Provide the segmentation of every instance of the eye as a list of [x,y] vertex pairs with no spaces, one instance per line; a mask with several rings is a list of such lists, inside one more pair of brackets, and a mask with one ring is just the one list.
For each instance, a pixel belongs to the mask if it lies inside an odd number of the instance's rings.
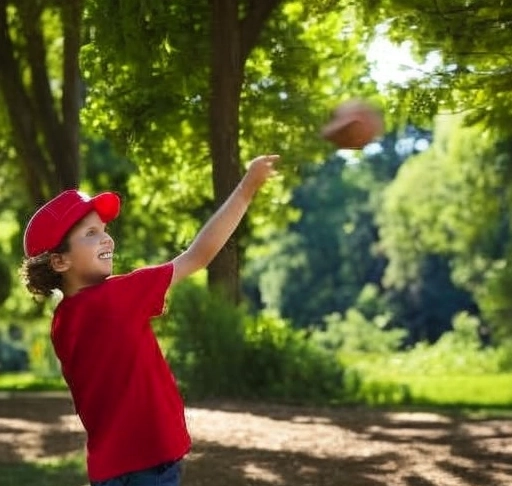
[[97,230],[94,228],[89,228],[86,232],[86,236],[92,236],[96,234]]

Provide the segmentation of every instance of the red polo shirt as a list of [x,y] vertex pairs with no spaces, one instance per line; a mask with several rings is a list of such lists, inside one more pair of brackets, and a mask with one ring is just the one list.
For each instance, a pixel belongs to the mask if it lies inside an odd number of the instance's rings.
[[53,345],[61,364],[64,377],[70,389],[77,412],[87,432],[87,464],[89,478],[93,481],[105,480],[129,472],[141,470],[164,462],[182,458],[190,450],[190,441],[185,422],[183,405],[174,376],[163,356],[150,324],[150,319],[163,313],[166,292],[171,282],[173,271],[172,262],[162,265],[143,268],[124,275],[112,277],[97,285],[86,288],[73,296],[64,298],[55,310],[51,334]]

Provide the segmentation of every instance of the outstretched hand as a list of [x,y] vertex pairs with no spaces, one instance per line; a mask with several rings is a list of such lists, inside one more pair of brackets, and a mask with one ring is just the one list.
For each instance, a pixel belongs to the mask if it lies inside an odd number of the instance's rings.
[[246,173],[243,179],[243,185],[249,186],[252,190],[256,191],[260,186],[264,184],[267,179],[276,173],[275,164],[279,159],[279,155],[274,154],[272,155],[261,155],[255,158],[250,162]]
[[255,158],[250,162],[246,173],[239,185],[235,188],[229,197],[206,223],[187,250],[173,260],[174,266],[173,284],[201,268],[205,268],[212,260],[226,243],[237,227],[245,213],[254,195],[265,182],[270,177],[276,172],[274,166],[279,159],[279,155],[262,155]]

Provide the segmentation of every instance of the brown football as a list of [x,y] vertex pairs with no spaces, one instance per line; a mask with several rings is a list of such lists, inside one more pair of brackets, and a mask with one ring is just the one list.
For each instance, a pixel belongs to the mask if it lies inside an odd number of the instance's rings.
[[356,99],[352,99],[342,103],[334,110],[330,121],[322,128],[321,133],[322,137],[341,149],[360,149],[384,133],[384,121],[381,111],[371,104],[363,100]]

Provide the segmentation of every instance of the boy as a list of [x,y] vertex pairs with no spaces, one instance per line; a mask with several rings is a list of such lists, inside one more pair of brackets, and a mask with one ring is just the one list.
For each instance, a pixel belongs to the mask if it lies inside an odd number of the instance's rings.
[[24,236],[25,259],[23,271],[27,289],[37,296],[49,296],[57,288],[63,293],[63,298],[54,311],[51,332],[52,343],[71,393],[75,407],[87,433],[87,470],[92,486],[148,485],[178,486],[180,482],[180,462],[190,449],[190,441],[185,421],[183,404],[173,375],[164,359],[150,325],[150,319],[163,313],[166,290],[183,278],[208,265],[234,232],[258,189],[274,172],[277,155],[257,156],[251,163],[244,177],[226,201],[203,227],[187,250],[169,262],[160,265],[142,268],[125,275],[112,276],[113,241],[106,231],[106,224],[119,215],[120,199],[115,193],[107,192],[91,198],[75,190],[65,191],[40,208],[29,221]]

